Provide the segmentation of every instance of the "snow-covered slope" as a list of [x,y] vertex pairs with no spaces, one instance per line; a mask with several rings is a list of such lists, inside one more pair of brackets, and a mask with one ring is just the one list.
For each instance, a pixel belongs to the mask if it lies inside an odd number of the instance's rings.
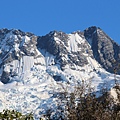
[[[61,32],[53,31],[45,36],[40,37],[30,33],[26,33],[19,30],[14,30],[2,29],[0,32],[0,81],[1,79],[0,86],[0,110],[7,109],[15,109],[19,111],[24,113],[28,113],[32,112],[35,114],[35,118],[38,119],[40,115],[44,113],[49,109],[55,110],[57,106],[57,99],[54,94],[63,90],[61,86],[68,87],[70,91],[72,91],[76,83],[82,81],[91,82],[96,91],[99,91],[102,86],[106,83],[110,89],[114,86],[114,75],[106,71],[104,66],[101,61],[97,61],[97,57],[95,55],[95,50],[93,44],[95,44],[95,40],[89,34],[94,34],[89,31],[84,33],[79,31],[69,34]],[[120,77],[118,74],[115,78],[119,81]],[[102,38],[105,38],[102,33]],[[103,53],[98,49],[99,52]],[[99,38],[99,40],[103,40]],[[110,62],[110,58],[108,61]]]

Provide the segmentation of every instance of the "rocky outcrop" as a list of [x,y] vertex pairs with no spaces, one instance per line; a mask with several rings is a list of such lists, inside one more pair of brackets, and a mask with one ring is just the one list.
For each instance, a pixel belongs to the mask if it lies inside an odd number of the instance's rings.
[[[44,36],[38,38],[37,46],[38,48],[46,50],[46,51],[55,56],[55,62],[56,64],[60,64],[62,71],[64,67],[68,64],[71,66],[73,66],[73,64],[80,66],[84,66],[84,65],[88,64],[87,58],[84,56],[84,52],[85,54],[89,54],[89,56],[93,57],[91,49],[88,43],[85,39],[82,33],[83,32],[75,32],[71,34],[66,34],[63,32],[61,32],[53,31],[48,34]],[[79,39],[84,40],[82,41],[85,41],[80,43]],[[72,67],[70,67],[73,69],[76,69]],[[72,49],[76,49],[77,50],[72,50]]]
[[1,31],[0,29],[0,70],[2,71],[0,76],[1,76],[0,78],[3,83],[8,83],[10,79],[10,78],[12,75],[13,74],[12,67],[15,68],[13,67],[15,66],[10,64],[15,60],[16,60],[20,61],[23,57],[24,56],[31,56],[35,57],[37,54],[37,46],[36,48],[37,40],[37,36],[34,35],[30,33],[26,33],[21,31],[22,30],[13,30],[15,29],[10,30],[6,29],[2,29]]
[[[86,39],[89,43],[90,44],[93,51],[94,58],[100,63],[103,67],[104,68],[109,72],[115,73],[114,72],[114,68],[117,67],[120,62],[120,46],[111,39],[107,34],[103,32],[100,28],[93,26],[94,27],[90,27],[84,31],[84,35]],[[120,73],[120,71],[117,72]]]
[[[77,66],[79,67],[83,67],[86,65],[91,64],[90,58],[92,59],[96,59],[102,66],[104,68],[109,72],[113,73],[115,67],[119,67],[120,59],[120,46],[116,43],[106,34],[99,28],[95,26],[92,26],[82,32],[81,31],[77,31],[70,34],[67,34],[63,32],[59,31],[52,31],[46,35],[44,36],[36,36],[33,34],[28,32],[24,32],[20,30],[15,30],[1,29],[0,32],[0,80],[4,83],[8,83],[10,79],[10,77],[16,76],[17,72],[15,71],[24,72],[22,68],[26,68],[29,69],[25,66],[42,65],[43,65],[47,67],[50,66],[54,65],[59,66],[62,71],[64,71],[66,66],[70,68],[70,69],[77,70]],[[61,78],[55,76],[52,78],[59,81],[60,79]],[[44,52],[41,51],[44,51],[48,53],[52,56],[51,58],[48,54],[47,57]],[[49,64],[47,63],[48,61],[52,63]],[[21,67],[19,71],[18,67]],[[24,66],[26,65],[24,64],[29,64],[29,65]],[[45,60],[48,58],[49,58],[49,60]],[[117,72],[120,73],[120,71]],[[27,62],[29,59],[28,63]]]

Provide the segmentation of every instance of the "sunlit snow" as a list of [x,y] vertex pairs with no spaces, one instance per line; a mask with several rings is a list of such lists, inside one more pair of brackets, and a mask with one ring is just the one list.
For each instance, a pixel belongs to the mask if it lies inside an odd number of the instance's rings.
[[[112,88],[114,85],[114,75],[109,73],[101,67],[101,65],[94,59],[89,56],[89,54],[85,53],[84,53],[87,58],[88,62],[88,64],[81,67],[74,64],[73,65],[75,69],[71,69],[71,67],[68,63],[64,68],[64,71],[62,71],[59,64],[55,62],[55,60],[56,56],[54,56],[43,49],[39,49],[39,51],[36,47],[37,56],[26,56],[23,51],[20,51],[21,55],[20,59],[11,61],[0,68],[0,76],[1,76],[3,69],[8,72],[12,72],[14,76],[11,76],[10,81],[8,84],[4,84],[0,82],[0,112],[4,109],[14,109],[19,111],[25,114],[30,112],[34,113],[36,120],[40,118],[41,114],[44,114],[46,110],[56,108],[57,104],[57,98],[53,97],[53,94],[57,92],[64,91],[61,86],[62,84],[65,88],[69,86],[69,92],[72,91],[75,85],[79,81],[85,81],[90,82],[92,83],[92,87],[94,87],[95,91],[99,91],[102,86],[107,82],[108,88]],[[2,63],[2,60],[5,60],[8,54],[14,50],[16,51],[16,52],[20,50],[19,48],[29,43],[30,39],[28,36],[23,36],[25,37],[18,36],[23,40],[18,43],[14,42],[18,40],[17,36],[13,35],[10,33],[6,35],[6,37],[1,41],[0,46],[0,51],[6,52],[5,57],[4,55],[2,59],[0,59],[0,63]],[[68,42],[68,46],[66,48],[70,53],[79,51],[80,49],[77,44],[83,44],[85,43],[85,39],[81,38],[77,33],[74,34],[69,34]],[[55,81],[52,76],[60,76],[62,80],[63,81]],[[56,37],[54,38],[57,43],[62,42],[59,38]],[[14,43],[14,48],[9,46],[7,41],[9,41],[9,44]],[[120,76],[118,74],[115,79],[120,80]],[[31,47],[31,54],[33,50]],[[112,91],[112,94],[114,94],[114,91]],[[19,58],[19,53],[18,56]]]

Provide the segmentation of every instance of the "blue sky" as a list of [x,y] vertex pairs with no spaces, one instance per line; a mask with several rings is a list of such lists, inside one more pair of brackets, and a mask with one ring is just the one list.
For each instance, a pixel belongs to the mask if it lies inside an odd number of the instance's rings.
[[12,29],[10,28],[20,29],[26,32],[31,32],[37,35],[44,35],[53,30],[64,31],[62,32],[70,33],[74,31],[80,30],[82,31],[87,28],[91,26],[97,26],[101,28],[113,39],[118,43],[120,44],[120,0],[0,0],[0,28],[5,28]]

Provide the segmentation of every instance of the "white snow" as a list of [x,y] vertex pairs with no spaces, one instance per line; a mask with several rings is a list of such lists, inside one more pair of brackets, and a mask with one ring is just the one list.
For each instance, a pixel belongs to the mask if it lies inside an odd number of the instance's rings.
[[74,34],[70,34],[69,37],[69,43],[68,41],[69,49],[70,51],[74,52],[78,51],[77,41],[76,40],[76,36]]
[[19,51],[20,49],[19,48],[19,44],[16,43],[13,47],[14,47],[15,51]]
[[83,44],[85,41],[82,37],[77,34],[79,33],[74,33],[76,34],[69,34],[68,45],[70,46],[66,49],[68,49],[68,51],[77,52],[79,48],[80,49],[79,47],[78,49],[78,44]]
[[[89,82],[90,79],[92,82],[92,86],[94,86],[95,90],[98,90],[103,86],[104,82],[108,83],[108,87],[112,87],[114,84],[114,75],[111,74],[100,68],[99,67],[95,61],[90,58],[91,62],[92,63],[89,64],[94,63],[91,67],[91,65],[87,65],[83,67],[76,66],[76,70],[71,70],[68,65],[64,71],[65,72],[62,71],[55,65],[50,66],[51,60],[53,56],[49,58],[45,57],[43,58],[46,59],[47,68],[46,70],[46,65],[34,65],[33,67],[34,62],[34,58],[25,56],[21,61],[17,61],[17,60],[12,63],[13,65],[13,70],[17,72],[16,68],[21,74],[20,70],[23,70],[19,67],[23,65],[23,69],[24,77],[21,79],[24,79],[23,82],[18,81],[10,83],[6,85],[1,84],[0,87],[0,97],[1,95],[0,104],[0,110],[7,109],[15,109],[25,114],[28,113],[33,112],[35,115],[36,120],[39,118],[42,113],[45,113],[45,110],[55,108],[57,105],[57,99],[56,101],[54,97],[52,97],[52,93],[58,92],[62,91],[61,84],[65,87],[69,87],[69,90],[72,91],[77,81],[85,80]],[[53,75],[61,76],[61,78],[65,80],[64,81],[57,84],[55,80],[51,77]],[[93,70],[93,68],[97,69],[98,67],[99,73],[99,74]],[[69,86],[67,83],[69,80]],[[27,62],[27,66],[25,65]],[[48,54],[47,52],[46,57]]]
[[[4,84],[0,82],[0,112],[4,109],[14,109],[19,111],[25,114],[28,113],[32,112],[36,115],[34,116],[36,120],[43,114],[44,114],[47,109],[55,109],[56,108],[58,103],[56,98],[52,97],[54,93],[64,91],[61,86],[65,87],[66,89],[68,86],[69,91],[75,90],[74,89],[74,88],[78,81],[84,81],[91,82],[92,85],[96,91],[99,91],[102,86],[106,83],[108,88],[112,88],[114,85],[114,75],[107,72],[106,72],[96,60],[91,58],[88,54],[89,53],[85,53],[83,54],[87,57],[88,63],[88,64],[82,67],[78,66],[74,64],[73,65],[74,70],[70,68],[72,68],[73,67],[68,64],[64,67],[64,71],[61,70],[60,67],[59,63],[55,62],[56,57],[44,50],[39,49],[39,51],[36,47],[37,56],[25,56],[24,52],[20,51],[20,52],[24,56],[20,56],[20,60],[14,60],[11,62],[6,64],[0,68],[0,76],[1,76],[3,69],[8,72],[12,71],[12,74],[15,76],[10,78],[11,79],[10,83],[6,84]],[[28,36],[20,37],[23,39],[20,43],[15,42],[18,40],[17,36],[13,36],[10,32],[0,44],[0,50],[3,51],[8,51],[5,56],[1,59],[0,58],[0,63],[4,60],[8,54],[14,50],[19,52],[19,47],[23,46],[25,44],[29,43],[30,39]],[[69,53],[79,51],[78,44],[83,44],[85,43],[85,39],[80,37],[77,32],[74,34],[69,34],[68,45],[67,49]],[[53,76],[60,76],[63,80],[58,82],[53,79]],[[10,46],[6,44],[8,41],[12,43],[13,42],[14,44],[14,48],[16,49],[10,48]],[[64,42],[62,41],[56,37],[54,37],[54,38],[57,43]],[[67,55],[65,55],[60,59],[68,59]],[[120,76],[118,75],[116,80],[120,81]],[[116,97],[114,91],[111,91],[114,96]],[[32,53],[33,49],[31,49]]]
[[[55,64],[54,60],[55,58],[56,57],[46,51],[42,50],[40,50],[42,54],[43,54],[41,60],[42,58],[43,63],[45,63],[46,67],[50,66]],[[44,56],[43,57],[43,55],[44,55]]]
[[117,91],[120,95],[120,90],[118,91],[114,88],[113,87],[110,91],[110,94],[114,99],[116,103],[118,102],[119,103]]
[[23,36],[22,39],[23,42],[22,45],[25,43],[29,43],[30,39],[28,36]]
[[23,59],[22,63],[23,61],[23,72],[24,72],[31,69],[33,67],[34,63],[34,57],[26,56],[24,56]]
[[99,68],[100,66],[100,64],[95,60],[88,56],[87,59],[90,64],[92,68]]
[[[18,69],[16,68],[22,64],[23,66],[24,64],[23,70],[25,77],[23,78],[25,82],[18,82],[18,81],[7,84],[6,85],[0,84],[0,98],[1,96],[0,103],[0,110],[7,109],[15,109],[23,113],[28,113],[33,112],[35,115],[36,120],[40,117],[40,110],[43,114],[47,109],[55,108],[57,105],[57,99],[56,101],[54,97],[52,97],[52,93],[58,92],[62,91],[60,84],[65,86],[68,87],[67,81],[69,81],[69,90],[72,90],[72,87],[74,87],[77,81],[84,80],[88,81],[88,83],[90,79],[92,82],[92,86],[94,86],[95,90],[99,90],[103,85],[105,82],[108,83],[108,87],[112,87],[114,84],[114,75],[111,74],[107,72],[103,69],[99,67],[95,61],[96,60],[91,59],[91,62],[94,63],[93,66],[87,65],[83,67],[76,66],[76,70],[72,70],[72,69],[66,67],[66,68],[63,73],[56,65],[49,66],[47,67],[48,73],[46,72],[46,68],[45,64],[44,66],[39,65],[39,66],[33,65],[34,61],[32,57],[28,57],[26,56],[20,61],[14,61],[12,64],[14,65],[13,70]],[[57,84],[55,80],[50,76],[52,75],[57,75],[62,77],[60,78],[64,79],[64,81]],[[100,70],[99,74],[92,69],[94,68]],[[24,63],[25,63],[28,62],[27,65],[29,66],[25,66]],[[119,80],[120,76],[117,76],[117,80],[118,78]],[[114,92],[111,93],[114,94]]]

